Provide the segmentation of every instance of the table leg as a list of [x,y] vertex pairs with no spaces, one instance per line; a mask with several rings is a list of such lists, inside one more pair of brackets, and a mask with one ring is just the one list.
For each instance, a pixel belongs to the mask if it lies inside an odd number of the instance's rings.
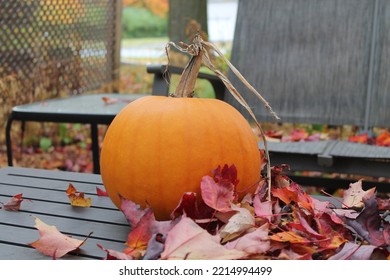
[[12,148],[11,137],[10,132],[13,119],[12,112],[7,121],[6,128],[6,140],[7,154],[8,164],[9,166],[13,166],[12,152]]
[[93,172],[96,174],[100,174],[99,152],[99,146],[98,131],[98,127],[97,123],[91,123],[91,132],[92,146],[93,166]]

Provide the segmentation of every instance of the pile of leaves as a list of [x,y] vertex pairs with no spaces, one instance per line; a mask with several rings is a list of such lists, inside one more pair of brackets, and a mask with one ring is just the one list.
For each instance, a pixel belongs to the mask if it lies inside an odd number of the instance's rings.
[[[390,259],[390,222],[386,221],[390,208],[390,199],[379,198],[374,188],[364,191],[361,180],[351,185],[340,200],[334,198],[321,201],[305,192],[302,188],[282,173],[285,166],[272,167],[272,178],[271,199],[269,199],[266,181],[260,183],[255,193],[238,194],[236,188],[239,181],[235,165],[214,169],[212,176],[204,176],[201,182],[200,198],[196,193],[184,193],[171,215],[171,220],[157,221],[151,208],[142,209],[133,202],[122,198],[122,211],[131,226],[124,251],[116,251],[96,244],[107,253],[107,259],[127,259],[131,260],[146,259],[295,259],[303,260],[316,259]],[[77,249],[88,240],[75,240],[59,232],[55,227],[47,225],[37,218],[36,225],[42,237],[30,245],[47,255],[58,258],[72,250]],[[84,206],[79,201],[85,198],[70,184],[67,193],[73,206]],[[15,205],[19,206],[22,199],[20,195],[2,206],[11,207],[15,212]],[[102,190],[97,190],[99,195],[105,195]]]

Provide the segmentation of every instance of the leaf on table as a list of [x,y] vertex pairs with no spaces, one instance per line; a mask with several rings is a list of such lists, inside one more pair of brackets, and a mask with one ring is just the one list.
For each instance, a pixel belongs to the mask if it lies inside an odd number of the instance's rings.
[[248,209],[239,207],[233,204],[231,205],[232,210],[237,211],[228,221],[220,231],[220,237],[222,238],[221,242],[224,243],[231,240],[236,238],[244,233],[250,229],[253,229],[255,225],[255,219],[251,212]]
[[121,203],[120,209],[129,223],[132,228],[137,225],[137,224],[144,215],[148,212],[150,212],[149,208],[142,209],[139,205],[130,200],[126,199],[121,196],[120,195]]
[[234,164],[230,166],[229,167],[226,163],[222,168],[222,170],[220,166],[213,170],[213,176],[216,182],[217,182],[228,185],[228,184],[232,184],[236,187],[238,185],[239,181],[237,175],[237,170]]
[[161,259],[175,260],[192,259],[203,259],[207,260],[220,259],[239,259],[244,258],[247,254],[245,252],[233,249],[228,249],[221,245],[219,236],[213,236],[199,226],[190,218],[183,216],[179,222],[169,231],[166,238],[164,251],[161,254]]
[[187,192],[182,195],[182,197],[177,207],[173,211],[170,218],[174,219],[183,215],[185,215],[190,218],[195,220],[199,220],[204,219],[207,224],[213,216],[215,211],[207,205],[205,203],[202,198],[198,199],[197,197],[197,193],[191,192]]
[[365,195],[368,195],[372,193],[375,193],[375,188],[372,188],[366,191],[365,192],[362,188],[362,180],[360,180],[354,183],[351,183],[348,189],[344,191],[343,198],[343,207],[356,208],[362,208],[364,207],[363,198]]
[[270,223],[273,216],[273,211],[272,201],[266,201],[262,202],[257,194],[256,194],[253,201],[253,205],[255,213],[256,216],[265,219]]
[[156,221],[153,211],[151,209],[147,209],[146,213],[144,214],[131,230],[128,235],[126,244],[128,247],[123,251],[127,254],[135,256],[144,255],[147,249],[148,243],[154,234],[160,234],[165,235],[171,228],[173,224],[172,221]]
[[373,252],[377,247],[372,245],[361,245],[350,242],[346,242],[340,251],[334,255],[329,258],[329,260],[369,260]]
[[272,235],[270,237],[271,240],[279,242],[302,243],[307,243],[308,241],[308,240],[304,238],[304,237],[293,231],[282,231],[284,232],[279,232]]
[[244,235],[236,239],[225,244],[225,248],[230,249],[234,249],[245,252],[251,255],[258,254],[262,254],[267,252],[271,248],[269,237],[268,239],[269,226],[268,224],[264,224],[255,230]]
[[150,239],[148,243],[146,252],[143,258],[143,260],[155,260],[159,259],[161,254],[164,249],[165,237],[163,234],[159,233],[155,234],[154,233],[151,239]]
[[8,211],[19,211],[20,209],[21,204],[24,199],[22,197],[22,193],[15,195],[8,201],[9,202],[4,203],[1,209]]
[[51,257],[54,259],[60,258],[69,252],[73,251],[77,249],[84,244],[84,243],[90,235],[90,234],[83,240],[75,239],[63,234],[54,226],[48,225],[43,222],[38,218],[35,218],[35,226],[39,232],[40,238],[34,242],[29,244],[43,254]]
[[385,199],[379,198],[377,198],[378,208],[381,212],[382,211],[390,210],[390,198]]
[[81,207],[90,207],[91,205],[91,198],[85,198],[84,196],[84,192],[78,192],[74,186],[70,183],[66,192],[67,195],[72,206]]
[[104,97],[102,97],[103,102],[107,105],[114,104],[118,103],[120,101],[116,98]]
[[96,187],[96,192],[98,196],[108,196],[107,192],[104,190],[98,187]]
[[381,246],[390,245],[390,241],[388,237],[390,234],[390,227],[386,221],[382,221],[378,207],[377,201],[373,193],[369,193],[363,197],[364,208],[360,214],[354,219],[345,218],[344,220],[346,224],[353,228],[356,232],[358,234],[372,245],[377,246]]
[[201,181],[201,194],[202,198],[207,205],[217,211],[222,212],[227,212],[232,211],[231,207],[231,203],[235,200],[235,195],[234,184],[230,183],[223,180],[217,182],[210,176],[204,176]]
[[118,251],[110,249],[108,249],[104,248],[101,244],[97,244],[97,245],[99,248],[107,253],[105,260],[132,260],[136,259],[134,257],[123,252]]

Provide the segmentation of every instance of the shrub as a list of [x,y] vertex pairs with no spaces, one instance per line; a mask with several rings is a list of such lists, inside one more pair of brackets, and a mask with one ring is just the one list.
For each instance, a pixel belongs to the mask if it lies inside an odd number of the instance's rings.
[[167,35],[167,18],[165,18],[155,15],[148,10],[143,8],[133,7],[127,7],[123,9],[122,18],[122,26],[123,38],[129,38],[152,37],[159,37]]

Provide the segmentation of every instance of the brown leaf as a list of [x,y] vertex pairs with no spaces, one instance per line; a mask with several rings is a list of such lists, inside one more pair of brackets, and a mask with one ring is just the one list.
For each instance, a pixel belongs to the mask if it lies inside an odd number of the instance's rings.
[[236,238],[244,233],[248,230],[254,228],[255,224],[255,220],[254,216],[250,212],[250,211],[244,208],[241,208],[233,204],[231,207],[233,210],[238,212],[232,216],[227,223],[220,232],[220,235],[222,239],[222,243],[229,241]]
[[54,259],[60,258],[69,252],[73,251],[79,248],[86,240],[89,236],[83,240],[80,240],[72,238],[59,232],[55,226],[51,226],[44,223],[39,218],[35,218],[35,226],[39,231],[40,238],[34,242],[29,244],[43,254],[51,257]]
[[375,193],[375,188],[372,188],[366,191],[365,192],[362,188],[362,180],[350,184],[349,188],[345,191],[344,190],[343,201],[343,206],[346,207],[344,206],[351,208],[364,208],[363,197],[368,194]]
[[66,192],[66,195],[67,193],[69,199],[72,206],[81,207],[90,207],[91,205],[91,198],[85,198],[84,196],[84,192],[78,192],[74,186],[70,183]]
[[4,203],[1,209],[8,211],[19,211],[21,204],[21,203],[24,199],[22,197],[22,193],[15,195],[8,201],[9,202]]

